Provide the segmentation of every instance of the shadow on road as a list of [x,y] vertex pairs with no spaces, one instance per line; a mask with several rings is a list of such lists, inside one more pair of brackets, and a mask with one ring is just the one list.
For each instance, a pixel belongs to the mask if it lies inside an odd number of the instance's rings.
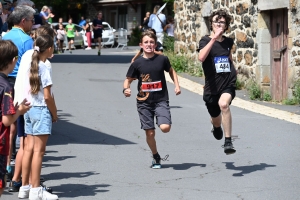
[[73,54],[75,55],[57,55],[53,57],[50,61],[52,63],[76,63],[80,64],[91,63],[106,63],[113,64],[115,63],[119,64],[130,63],[133,56],[131,55],[103,55],[99,56],[95,55],[77,55]]
[[162,168],[173,168],[175,170],[187,170],[191,168],[192,167],[206,167],[206,164],[189,163],[188,163],[184,163],[180,164],[164,164],[163,163]]
[[124,139],[120,138],[95,130],[85,127],[72,123],[70,123],[67,119],[63,118],[66,116],[69,117],[72,115],[68,114],[59,112],[58,117],[59,115],[59,121],[53,125],[52,135],[49,138],[48,143],[47,141],[47,146],[55,145],[78,144],[88,144],[111,145],[121,145],[136,144],[134,143]]
[[41,175],[43,176],[45,180],[60,180],[72,178],[83,178],[96,175],[100,174],[101,173],[89,172],[54,172],[56,173],[52,173],[45,175]]
[[244,174],[249,174],[256,171],[260,171],[264,170],[268,167],[276,167],[276,165],[269,165],[265,163],[262,163],[249,166],[240,166],[238,167],[233,164],[235,162],[224,162],[227,169],[239,171],[242,171],[238,173],[234,173],[233,176],[244,176]]
[[[82,199],[88,199],[86,198],[90,196],[94,196],[97,194],[101,192],[107,192],[110,190],[102,189],[110,186],[112,185],[104,184],[91,185],[77,184],[62,184],[62,185],[54,187],[52,187],[53,190],[55,194],[56,194],[60,197],[58,198],[67,198],[82,197]],[[62,192],[60,194],[60,191],[64,191]]]

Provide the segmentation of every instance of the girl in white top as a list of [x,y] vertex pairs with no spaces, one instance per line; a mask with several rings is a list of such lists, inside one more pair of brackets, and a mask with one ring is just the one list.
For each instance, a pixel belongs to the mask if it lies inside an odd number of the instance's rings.
[[62,52],[63,52],[63,45],[66,33],[62,24],[59,24],[59,29],[57,31],[57,38],[59,42],[59,51]]
[[[52,123],[57,121],[57,110],[51,90],[53,84],[51,74],[51,69],[46,65],[47,58],[52,56],[54,49],[54,44],[52,36],[48,35],[41,35],[35,40],[34,47],[34,51],[32,55],[32,61],[30,66],[30,70],[27,77],[25,77],[24,81],[29,82],[30,87],[29,90],[29,97],[31,101],[32,110],[24,115],[25,121],[25,132],[27,135],[22,162],[22,186],[19,191],[19,196],[27,196],[23,194],[28,194],[29,199],[58,199],[57,195],[52,194],[40,187],[40,177],[42,161],[46,148],[46,144],[52,128]],[[29,185],[29,177],[31,171],[31,188]]]
[[167,35],[173,37],[174,37],[174,19],[173,17],[169,17],[168,20],[168,24],[164,27],[164,31],[166,31]]

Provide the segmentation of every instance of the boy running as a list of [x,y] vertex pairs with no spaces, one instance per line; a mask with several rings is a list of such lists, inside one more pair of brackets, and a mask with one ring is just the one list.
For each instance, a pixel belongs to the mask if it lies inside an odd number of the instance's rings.
[[78,36],[78,33],[76,29],[74,24],[72,22],[72,18],[70,18],[68,22],[68,25],[66,25],[66,29],[65,27],[67,33],[67,37],[68,43],[69,52],[72,53],[71,45],[74,43],[75,34],[73,33],[76,32],[76,36]]
[[131,91],[130,86],[133,80],[138,79],[137,108],[141,124],[141,128],[145,130],[147,143],[153,155],[152,168],[156,169],[161,168],[161,158],[157,150],[155,138],[155,132],[154,117],[156,117],[156,123],[160,128],[162,132],[166,133],[170,131],[171,127],[171,116],[170,112],[168,91],[164,73],[164,71],[169,72],[170,76],[175,84],[175,92],[178,96],[181,92],[176,72],[171,66],[168,58],[162,55],[158,55],[154,53],[157,43],[156,35],[152,32],[147,31],[142,34],[141,40],[139,45],[143,50],[144,53],[142,57],[131,64],[127,73],[123,86],[123,92],[126,98],[131,96]]

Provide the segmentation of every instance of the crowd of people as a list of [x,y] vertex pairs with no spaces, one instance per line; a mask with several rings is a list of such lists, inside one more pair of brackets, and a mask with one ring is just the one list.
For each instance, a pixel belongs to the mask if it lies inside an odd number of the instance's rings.
[[[1,105],[0,138],[0,196],[5,188],[7,176],[10,180],[9,192],[18,192],[19,199],[28,198],[32,200],[48,199],[52,200],[58,199],[57,195],[53,194],[51,189],[42,184],[41,171],[42,161],[46,148],[47,141],[51,133],[52,124],[58,120],[56,107],[52,89],[52,69],[49,59],[53,57],[55,46],[55,37],[58,42],[58,49],[62,51],[65,34],[69,43],[70,54],[75,34],[78,34],[70,18],[66,27],[60,17],[57,27],[53,28],[47,23],[54,16],[46,5],[41,10],[42,14],[37,15],[33,3],[29,0],[19,0],[8,9],[7,18],[8,30],[0,42],[0,101]],[[174,91],[176,95],[182,94],[176,73],[167,57],[163,55],[162,46],[164,38],[164,31],[166,31],[169,37],[174,37],[174,18],[168,17],[168,24],[165,24],[166,19],[163,13],[156,14],[160,7],[155,5],[154,14],[146,13],[144,28],[140,41],[141,50],[133,58],[123,84],[123,94],[127,97],[131,96],[131,83],[138,78],[137,108],[140,120],[141,127],[145,132],[148,145],[153,155],[152,168],[161,168],[161,161],[168,157],[161,158],[156,145],[155,134],[155,120],[162,132],[166,133],[170,131],[172,122],[169,104],[169,97],[164,71],[168,72],[175,85]],[[213,136],[218,140],[223,139],[223,128],[225,133],[224,151],[227,155],[236,153],[231,141],[232,123],[230,105],[235,96],[235,89],[236,73],[232,60],[231,51],[233,44],[233,40],[223,35],[228,28],[232,17],[224,10],[220,9],[212,13],[210,17],[211,29],[211,34],[202,38],[199,43],[199,59],[202,63],[205,76],[205,84],[203,98],[211,118]],[[81,19],[81,25],[90,36],[90,31],[94,30],[94,37],[98,43],[98,55],[101,55],[102,19],[102,13],[99,11],[91,26],[89,20]],[[15,159],[15,169],[12,177],[8,177],[12,172],[10,161],[15,148],[15,137],[16,133],[20,141],[20,146]],[[41,19],[41,25],[34,24]]]

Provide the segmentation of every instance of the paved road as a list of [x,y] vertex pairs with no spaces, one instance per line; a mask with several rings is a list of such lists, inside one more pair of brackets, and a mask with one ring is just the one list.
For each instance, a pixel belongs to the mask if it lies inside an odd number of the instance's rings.
[[[46,180],[45,184],[52,187],[55,193],[62,199],[75,199],[138,200],[142,199],[157,200],[175,200],[179,199],[190,200],[206,199],[210,200],[257,199],[299,199],[300,175],[299,171],[300,129],[299,125],[259,114],[232,106],[233,120],[233,134],[236,138],[234,142],[237,153],[229,156],[225,155],[221,146],[224,141],[216,141],[210,132],[209,117],[201,96],[182,88],[181,96],[174,96],[172,84],[168,83],[173,124],[171,132],[166,135],[157,130],[158,149],[161,155],[170,154],[169,160],[163,163],[163,168],[159,170],[150,169],[151,160],[151,154],[146,144],[144,133],[140,128],[134,97],[126,98],[122,95],[122,84],[131,59],[136,48],[131,47],[126,50],[104,49],[101,57],[96,56],[96,51],[88,51],[80,50],[55,56],[52,60],[55,89],[54,93],[59,111],[59,122],[54,125],[52,134],[49,140],[43,165],[42,174]],[[1,199],[17,199],[17,194],[5,192]],[[135,88],[136,82],[131,87]]]

